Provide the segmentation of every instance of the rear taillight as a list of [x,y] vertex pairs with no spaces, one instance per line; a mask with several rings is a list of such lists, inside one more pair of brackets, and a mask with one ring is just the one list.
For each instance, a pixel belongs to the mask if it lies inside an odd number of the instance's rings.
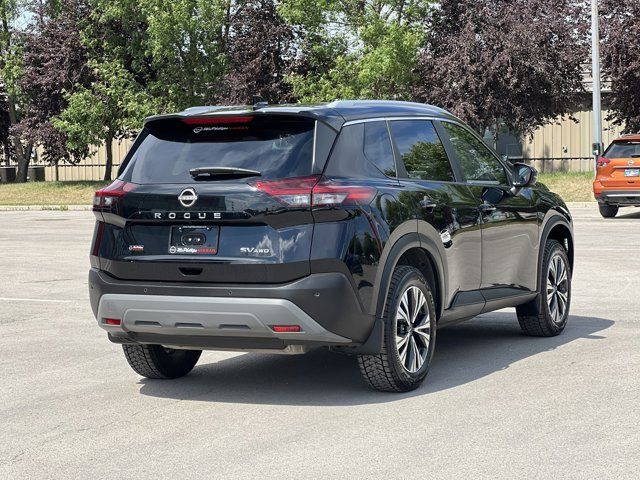
[[122,197],[135,188],[135,185],[119,180],[115,180],[113,183],[102,189],[95,192],[93,203],[93,210],[102,212],[114,210],[117,206]]
[[374,188],[362,186],[344,185],[328,181],[320,181],[313,189],[312,196],[312,206],[353,205],[366,205],[372,201],[376,192]]
[[104,233],[104,229],[105,225],[104,222],[98,222],[97,227],[95,233],[95,237],[93,241],[92,254],[94,256],[99,256],[100,247]]
[[291,207],[322,207],[356,205],[364,205],[370,203],[375,196],[376,190],[370,187],[341,184],[327,179],[323,179],[318,175],[270,181],[259,181],[255,183],[255,187]]
[[597,167],[603,167],[610,163],[611,161],[610,159],[603,157],[599,157],[596,163]]
[[261,181],[257,181],[254,185],[257,189],[264,192],[280,201],[290,207],[309,207],[311,203],[311,195],[313,187],[318,183],[320,176],[316,175],[317,176],[298,177],[279,180]]

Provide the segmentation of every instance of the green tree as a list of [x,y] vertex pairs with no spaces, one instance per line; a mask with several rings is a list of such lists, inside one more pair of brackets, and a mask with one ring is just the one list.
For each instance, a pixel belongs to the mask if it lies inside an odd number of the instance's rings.
[[586,28],[588,24],[583,3],[569,0],[441,0],[438,8],[433,10],[429,17],[430,31],[420,52],[417,71],[419,78],[414,94],[418,100],[436,104],[449,110],[466,121],[482,134],[488,128],[496,139],[500,123],[504,123],[512,132],[531,133],[537,127],[551,122],[555,117],[572,112],[583,89],[582,80],[583,66],[588,54]]
[[114,61],[99,62],[93,61],[89,63],[95,78],[89,87],[80,87],[67,98],[68,106],[53,122],[55,126],[66,133],[68,147],[73,150],[88,153],[90,147],[96,147],[104,144],[106,149],[106,167],[104,179],[109,181],[112,176],[113,155],[112,150],[113,141],[129,137],[139,128],[144,118],[158,110],[157,102],[143,90],[130,73],[120,64]]
[[33,150],[33,142],[22,138],[15,128],[21,120],[26,106],[27,98],[20,87],[20,80],[22,73],[22,48],[20,42],[21,27],[20,22],[21,17],[26,8],[26,3],[18,0],[0,0],[0,81],[3,85],[4,95],[4,102],[9,125],[7,141],[10,147],[5,150],[13,152],[18,163],[17,182],[26,182],[28,167]]
[[140,0],[139,5],[147,26],[147,36],[144,48],[150,58],[150,64],[155,75],[149,86],[150,93],[162,100],[168,110],[175,110],[198,104],[214,103],[221,91],[221,80],[225,67],[225,49],[228,42],[229,26],[240,7],[230,0],[174,0],[170,2],[162,0]]
[[305,101],[325,101],[340,98],[380,98],[409,99],[415,78],[414,71],[419,46],[423,40],[425,32],[424,18],[431,2],[424,0],[363,2],[359,0],[326,0],[322,2],[306,2],[302,0],[284,0],[281,5],[281,12],[299,31],[302,58],[296,72],[289,77],[295,95]]
[[640,36],[637,32],[640,28],[640,3],[636,0],[604,0],[601,4],[602,26],[602,44],[603,74],[611,83],[611,94],[610,99],[611,115],[607,118],[617,125],[621,125],[629,133],[640,131]]

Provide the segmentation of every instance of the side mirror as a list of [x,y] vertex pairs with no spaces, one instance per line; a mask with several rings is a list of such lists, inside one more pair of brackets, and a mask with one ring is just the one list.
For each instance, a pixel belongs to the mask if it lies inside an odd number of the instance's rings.
[[535,185],[537,181],[538,173],[536,169],[526,164],[522,163],[514,163],[514,187],[520,188],[529,187]]

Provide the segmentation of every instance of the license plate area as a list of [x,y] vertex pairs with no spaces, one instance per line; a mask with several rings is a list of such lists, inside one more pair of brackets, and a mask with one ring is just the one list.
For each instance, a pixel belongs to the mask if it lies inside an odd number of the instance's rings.
[[627,168],[626,170],[625,168],[624,176],[627,177],[636,177],[640,176],[640,169],[636,168],[630,169],[631,168]]
[[219,226],[172,226],[171,231],[168,253],[172,255],[216,255],[218,250],[219,230]]

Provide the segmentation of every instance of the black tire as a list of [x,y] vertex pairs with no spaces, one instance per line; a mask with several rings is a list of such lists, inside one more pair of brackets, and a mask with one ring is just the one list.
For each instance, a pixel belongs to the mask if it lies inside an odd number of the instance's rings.
[[153,379],[174,379],[187,375],[195,366],[201,354],[201,350],[187,350],[169,349],[159,345],[147,345],[125,344],[122,345],[125,356],[129,364],[134,371],[142,376]]
[[[546,337],[556,336],[564,330],[568,319],[571,299],[571,268],[566,250],[557,240],[548,240],[545,245],[542,266],[538,280],[540,287],[537,297],[528,303],[516,307],[518,321],[524,333],[531,336]],[[547,286],[550,273],[550,262],[559,256],[566,267],[566,282],[552,290],[550,295]],[[567,299],[563,313],[554,318],[553,307],[553,299],[550,305],[549,298],[555,297],[556,309],[560,309],[557,303],[561,301],[557,292],[565,293]]]
[[[397,266],[392,276],[383,314],[384,326],[384,340],[382,352],[376,355],[359,355],[358,361],[361,372],[367,382],[373,389],[388,392],[406,392],[419,387],[428,373],[435,347],[436,329],[436,316],[435,305],[431,289],[421,272],[416,268],[408,266]],[[399,325],[396,316],[403,294],[413,287],[417,287],[422,293],[426,301],[423,307],[427,309],[429,317],[425,317],[424,310],[421,315],[422,321],[416,322],[421,324],[424,333],[428,323],[429,337],[427,342],[423,334],[416,334],[412,327],[405,329],[404,334],[408,337],[413,336],[416,340],[408,340],[405,352],[405,362],[401,361],[401,357],[396,342],[396,336],[401,328],[408,325]],[[403,363],[410,363],[412,354],[414,360],[421,357],[420,348],[426,355],[421,366],[414,372],[409,371]],[[413,349],[409,354],[409,345],[416,345],[417,358]]]
[[618,212],[619,208],[617,205],[599,204],[598,206],[601,216],[605,218],[612,218],[616,216]]

